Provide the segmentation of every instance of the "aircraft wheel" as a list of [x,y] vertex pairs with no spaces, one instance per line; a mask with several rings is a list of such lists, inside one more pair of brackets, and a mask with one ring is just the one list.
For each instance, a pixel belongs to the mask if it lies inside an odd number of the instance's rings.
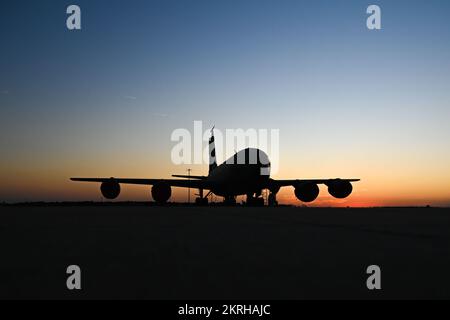
[[277,200],[276,199],[276,195],[272,193],[271,193],[268,198],[268,205],[271,206],[277,206],[278,204]]
[[197,199],[196,197],[195,204],[199,206],[204,206],[208,205],[208,198],[204,198],[198,197]]
[[230,206],[232,206],[236,205],[236,198],[232,196],[230,197],[226,197],[224,201],[224,204]]
[[261,197],[248,197],[247,200],[247,206],[253,206],[257,207],[264,206],[264,199]]

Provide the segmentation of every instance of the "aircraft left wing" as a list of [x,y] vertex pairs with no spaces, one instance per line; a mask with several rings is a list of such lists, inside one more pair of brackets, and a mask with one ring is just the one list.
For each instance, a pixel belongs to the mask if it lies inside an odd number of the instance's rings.
[[172,187],[182,187],[191,188],[204,189],[209,190],[209,186],[206,180],[193,180],[171,179],[145,179],[123,178],[71,178],[70,181],[83,182],[101,183],[113,181],[121,184],[144,185],[154,185],[158,183],[162,182]]

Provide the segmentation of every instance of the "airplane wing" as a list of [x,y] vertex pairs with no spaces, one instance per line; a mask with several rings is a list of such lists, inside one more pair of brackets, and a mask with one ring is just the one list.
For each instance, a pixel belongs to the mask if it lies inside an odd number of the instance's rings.
[[71,178],[70,181],[83,182],[102,183],[111,181],[112,180],[120,184],[146,185],[154,185],[160,182],[163,182],[168,185],[172,187],[181,187],[202,189],[209,190],[209,186],[206,180],[192,180],[170,179],[145,179],[123,178]]
[[270,179],[268,182],[268,187],[272,186],[279,187],[294,186],[300,184],[308,183],[319,184],[323,184],[327,185],[333,182],[341,181],[346,182],[357,182],[361,180],[359,179],[310,179],[282,180],[278,180]]

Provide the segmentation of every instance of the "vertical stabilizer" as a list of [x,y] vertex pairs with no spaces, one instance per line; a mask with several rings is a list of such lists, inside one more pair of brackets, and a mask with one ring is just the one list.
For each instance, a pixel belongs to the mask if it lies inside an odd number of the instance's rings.
[[210,173],[217,168],[216,154],[215,147],[214,130],[214,126],[211,130],[211,137],[209,141],[209,173]]

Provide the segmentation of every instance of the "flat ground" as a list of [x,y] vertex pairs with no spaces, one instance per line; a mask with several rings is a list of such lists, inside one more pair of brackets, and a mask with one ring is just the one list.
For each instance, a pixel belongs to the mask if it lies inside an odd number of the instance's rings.
[[[52,206],[48,207],[24,206],[2,206],[0,212],[0,298],[126,298],[169,299],[300,299],[323,298],[450,298],[450,209],[323,209],[282,207],[278,208],[261,208],[114,206]],[[66,290],[66,267],[75,264],[82,268],[82,291],[76,292]],[[376,264],[382,268],[382,290],[377,292],[366,290],[366,267]]]

